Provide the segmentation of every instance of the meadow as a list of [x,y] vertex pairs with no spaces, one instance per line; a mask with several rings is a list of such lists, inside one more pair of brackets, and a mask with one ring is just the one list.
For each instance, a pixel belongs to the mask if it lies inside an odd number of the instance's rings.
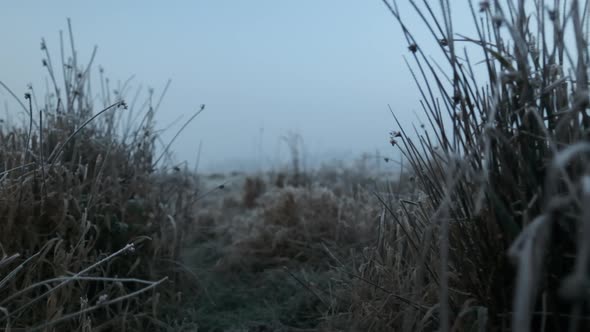
[[[292,163],[284,168],[258,173],[206,174],[171,161],[173,141],[164,142],[154,118],[167,91],[131,91],[127,81],[115,87],[93,64],[94,57],[78,59],[70,26],[61,39],[60,56],[51,53],[44,40],[41,44],[42,63],[51,88],[40,94],[32,87],[23,92],[0,85],[20,106],[26,121],[3,120],[0,124],[0,330],[5,331],[566,331],[584,331],[589,328],[590,268],[590,213],[588,47],[588,1],[467,1],[477,36],[465,36],[453,29],[451,1],[409,1],[439,51],[436,59],[425,53],[395,2],[382,2],[404,33],[411,78],[423,98],[417,102],[426,121],[404,128],[392,109],[391,147],[402,153],[401,161],[385,158],[378,173],[362,160],[352,166],[329,164],[313,171],[301,168],[298,147],[292,144]],[[196,121],[205,104],[187,122]]]

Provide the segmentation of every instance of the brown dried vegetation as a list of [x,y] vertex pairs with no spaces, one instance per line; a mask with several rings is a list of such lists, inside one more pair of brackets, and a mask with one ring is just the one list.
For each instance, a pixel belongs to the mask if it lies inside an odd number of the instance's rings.
[[[25,126],[4,124],[0,127],[0,325],[7,330],[19,328],[49,331],[153,330],[170,326],[176,318],[166,317],[166,307],[178,304],[181,292],[190,293],[192,285],[174,262],[178,260],[183,227],[191,222],[193,214],[190,203],[195,193],[194,179],[186,173],[167,174],[163,171],[155,171],[155,136],[153,118],[156,106],[151,104],[152,96],[142,109],[128,108],[120,95],[101,95],[105,109],[97,114],[89,86],[92,61],[85,67],[81,67],[73,49],[70,57],[63,64],[66,85],[58,87],[47,47],[43,41],[44,62],[50,77],[55,84],[54,92],[45,98],[41,109],[36,109],[35,91],[31,88],[24,98],[23,111],[30,116]],[[144,115],[141,123],[128,123],[126,128],[121,127],[123,114]],[[101,71],[101,83],[109,86]]]

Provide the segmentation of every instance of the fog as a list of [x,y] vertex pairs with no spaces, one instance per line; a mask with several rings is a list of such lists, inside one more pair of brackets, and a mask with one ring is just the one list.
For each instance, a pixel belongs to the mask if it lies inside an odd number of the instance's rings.
[[[156,94],[161,92],[170,78],[171,84],[156,117],[160,128],[170,127],[163,135],[164,142],[171,139],[183,122],[205,103],[206,109],[178,138],[172,146],[177,162],[186,160],[193,165],[200,149],[200,168],[206,172],[279,167],[289,156],[289,148],[281,137],[292,135],[301,136],[303,158],[309,168],[330,160],[352,161],[363,153],[385,155],[397,158],[400,153],[388,143],[388,132],[397,128],[388,108],[389,104],[405,126],[417,123],[420,116],[419,93],[402,56],[412,56],[399,26],[381,0],[219,1],[110,1],[90,2],[58,0],[41,2],[17,1],[3,4],[0,16],[0,38],[2,45],[0,56],[0,79],[20,97],[31,82],[38,91],[44,91],[47,74],[41,63],[40,39],[44,37],[55,59],[59,58],[59,30],[67,31],[67,18],[71,18],[79,60],[87,63],[94,46],[98,46],[94,72],[101,66],[114,84],[135,75],[131,85],[155,88]],[[472,24],[468,8],[462,4],[453,13],[458,31]],[[11,96],[2,89],[0,99],[4,105],[0,118],[19,110]],[[400,1],[400,11],[409,15],[409,23],[418,22],[406,0]],[[432,44],[422,24],[416,24],[414,32]]]

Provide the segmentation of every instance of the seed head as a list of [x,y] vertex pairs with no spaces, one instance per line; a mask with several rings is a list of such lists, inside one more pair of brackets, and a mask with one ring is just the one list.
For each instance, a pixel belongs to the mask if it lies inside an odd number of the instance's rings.
[[418,48],[417,44],[413,43],[408,46],[409,51],[413,52],[411,53],[416,53]]
[[499,15],[495,15],[492,17],[492,21],[495,26],[499,28],[500,27],[502,26],[503,21],[503,17]]
[[490,7],[489,1],[480,1],[479,4],[479,12],[484,12],[489,9],[489,5]]
[[459,104],[461,102],[462,98],[460,92],[456,92],[453,97],[453,101],[455,105]]

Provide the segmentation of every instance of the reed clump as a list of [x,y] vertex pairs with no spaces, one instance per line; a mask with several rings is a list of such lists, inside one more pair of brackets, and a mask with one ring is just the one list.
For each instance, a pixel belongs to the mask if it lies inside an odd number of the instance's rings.
[[[425,26],[440,57],[432,58],[426,51],[428,42],[415,38],[406,13],[402,13],[396,1],[382,1],[402,29],[413,64],[407,64],[422,96],[420,103],[427,118],[420,127],[407,128],[395,116],[407,110],[391,109],[397,124],[391,135],[391,144],[399,148],[410,165],[420,196],[407,200],[382,201],[388,213],[384,218],[386,240],[376,243],[364,269],[354,273],[348,295],[357,300],[348,315],[340,315],[338,319],[354,323],[361,329],[438,330],[542,331],[587,330],[589,313],[587,305],[588,255],[587,234],[588,222],[589,93],[588,86],[588,1],[467,1],[474,24],[473,34],[467,35],[454,29],[455,18],[450,1],[408,1],[411,7]],[[398,248],[399,243],[407,243],[407,248]]]
[[130,89],[129,81],[112,88],[103,70],[99,70],[101,93],[96,96],[91,88],[94,54],[87,65],[80,63],[75,49],[71,26],[69,24],[70,53],[64,55],[65,43],[62,37],[61,63],[54,67],[47,43],[42,42],[43,64],[53,85],[51,91],[40,101],[32,85],[22,99],[1,82],[3,87],[17,99],[27,117],[24,124],[5,122],[0,127],[0,327],[6,330],[23,328],[29,331],[44,330],[48,331],[155,330],[168,328],[178,317],[168,317],[167,308],[178,304],[195,286],[177,264],[184,227],[191,221],[193,213],[191,203],[196,193],[195,178],[184,172],[169,172],[157,162],[156,147],[159,137],[155,129],[154,114],[158,108],[151,89],[144,104],[138,106],[136,98],[129,105],[123,99]]

